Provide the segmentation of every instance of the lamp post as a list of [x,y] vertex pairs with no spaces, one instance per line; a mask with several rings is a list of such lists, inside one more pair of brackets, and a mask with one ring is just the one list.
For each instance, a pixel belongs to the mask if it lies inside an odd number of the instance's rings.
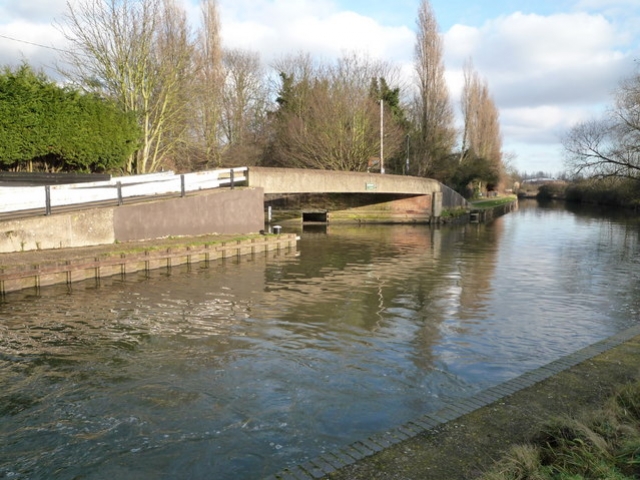
[[384,103],[383,99],[380,99],[380,173],[383,174],[385,173],[384,164]]
[[405,175],[409,175],[410,155],[409,151],[410,145],[410,137],[408,133],[406,136],[406,156],[405,171]]

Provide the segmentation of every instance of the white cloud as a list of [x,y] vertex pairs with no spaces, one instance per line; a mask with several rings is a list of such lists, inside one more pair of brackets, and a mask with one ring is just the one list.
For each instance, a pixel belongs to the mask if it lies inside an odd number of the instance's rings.
[[566,108],[556,105],[542,105],[544,106],[524,107],[502,109],[500,113],[503,124],[503,135],[513,142],[531,143],[536,144],[555,143],[562,134],[573,124],[589,115],[588,109],[580,108]]
[[52,76],[56,74],[54,66],[59,54],[51,48],[65,48],[66,42],[63,35],[54,25],[54,21],[61,18],[66,10],[66,0],[1,0],[0,5],[0,65],[16,66],[25,61],[37,69],[44,69],[46,73]]
[[0,4],[0,23],[8,23],[14,20],[21,19],[29,19],[29,22],[49,24],[55,16],[56,17],[66,10],[66,0],[3,0]]
[[22,20],[18,20],[0,26],[0,65],[16,66],[24,61],[36,68],[43,68],[47,70],[47,74],[53,75],[53,69],[58,53],[51,48],[46,47],[64,48],[65,40],[61,32],[50,24],[37,24]]
[[[520,168],[532,161],[523,145],[537,146],[536,162],[545,159],[560,170],[560,138],[573,124],[600,113],[612,100],[611,96],[620,79],[630,73],[634,67],[634,47],[637,55],[637,47],[630,39],[630,35],[603,15],[580,12],[543,16],[516,12],[487,21],[479,27],[456,25],[445,34],[446,61],[453,94],[457,101],[462,84],[462,65],[466,59],[471,58],[477,71],[486,79],[500,112],[505,145],[518,145]],[[546,147],[546,155],[539,154]]]
[[632,63],[628,54],[618,48],[620,36],[603,16],[580,13],[551,15],[547,17],[516,13],[492,20],[477,28],[455,26],[445,36],[447,48],[447,62],[459,71],[464,60],[471,57],[478,71],[487,78],[498,103],[504,107],[513,106],[590,102],[602,102],[610,95],[612,85],[629,70]]
[[407,56],[407,46],[413,43],[413,32],[405,26],[391,27],[382,25],[371,18],[351,11],[340,11],[330,2],[307,2],[300,0],[277,0],[273,2],[260,1],[253,3],[248,14],[240,8],[247,0],[238,3],[222,2],[221,7],[223,26],[223,40],[227,46],[246,48],[260,51],[266,61],[291,53],[303,51],[322,58],[332,58],[340,55],[346,51],[355,51],[369,54],[373,58],[389,60],[401,60]]

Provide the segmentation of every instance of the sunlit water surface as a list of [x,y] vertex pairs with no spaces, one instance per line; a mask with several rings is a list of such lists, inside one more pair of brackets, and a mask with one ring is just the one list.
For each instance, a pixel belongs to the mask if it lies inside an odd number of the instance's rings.
[[573,352],[636,323],[640,309],[639,223],[579,210],[521,205],[521,209],[490,224],[433,229],[426,226],[331,227],[303,232],[297,250],[172,270],[82,284],[8,295],[0,305],[0,478],[88,479],[179,478],[256,479],[405,422]]

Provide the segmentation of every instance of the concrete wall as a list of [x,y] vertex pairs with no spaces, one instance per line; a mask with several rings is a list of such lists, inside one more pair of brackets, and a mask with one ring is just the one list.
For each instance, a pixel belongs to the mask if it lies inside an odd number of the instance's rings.
[[208,234],[237,234],[258,233],[264,226],[263,193],[261,189],[217,190],[196,195],[121,206],[90,209],[76,212],[5,221],[0,222],[0,253],[88,246],[158,238],[170,236],[186,236]]
[[113,228],[113,208],[95,209],[57,215],[32,217],[23,219],[4,221],[0,222],[0,253],[94,245],[114,243],[115,239]]
[[301,169],[279,168],[249,167],[248,178],[248,186],[263,188],[265,194],[279,193],[394,193],[407,195],[412,194],[423,195],[441,191],[441,184],[436,180],[418,177],[370,173]]
[[167,200],[118,207],[114,211],[113,227],[115,239],[119,241],[131,241],[158,238],[169,236],[190,236],[214,233],[221,234],[233,234],[256,233],[264,228],[264,204],[262,189],[235,189],[233,190],[217,190],[207,194],[202,194]]

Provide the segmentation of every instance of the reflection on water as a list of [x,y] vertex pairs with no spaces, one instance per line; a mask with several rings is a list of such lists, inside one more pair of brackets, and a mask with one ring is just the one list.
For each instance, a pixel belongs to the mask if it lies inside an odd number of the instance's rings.
[[16,478],[260,478],[324,452],[404,422],[565,355],[629,326],[640,313],[639,225],[598,214],[552,207],[538,208],[526,205],[491,224],[434,229],[420,226],[329,227],[302,233],[298,254],[261,256],[140,276],[75,286],[45,288],[38,295],[10,294],[0,306],[0,476]]

